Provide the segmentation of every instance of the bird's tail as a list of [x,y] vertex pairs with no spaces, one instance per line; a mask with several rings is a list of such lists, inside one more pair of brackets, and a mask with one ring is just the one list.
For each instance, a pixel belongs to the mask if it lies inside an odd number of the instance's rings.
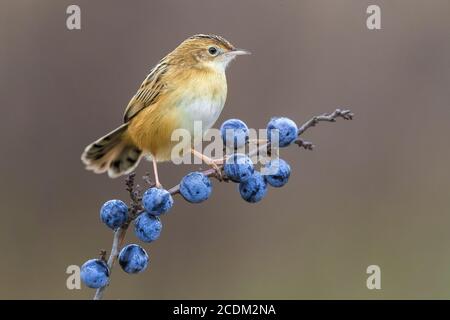
[[110,178],[115,178],[132,172],[138,164],[142,156],[142,151],[133,144],[130,140],[126,138],[126,133],[128,124],[126,123],[99,139],[87,146],[82,154],[81,159],[86,166],[86,169],[94,171],[96,173],[102,173],[107,171]]

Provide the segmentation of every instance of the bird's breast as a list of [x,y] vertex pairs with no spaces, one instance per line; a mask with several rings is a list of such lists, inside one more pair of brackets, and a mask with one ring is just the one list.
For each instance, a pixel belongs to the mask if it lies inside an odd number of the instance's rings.
[[[212,127],[218,118],[224,106],[227,93],[227,86],[224,74],[216,73],[202,73],[189,75],[184,74],[175,81],[171,83],[170,88],[166,94],[160,98],[156,104],[142,110],[131,122],[128,130],[129,136],[136,145],[141,149],[152,154],[159,161],[163,161],[171,159],[171,152],[173,145],[179,143],[176,141],[172,141],[172,135],[176,129],[183,129],[188,130],[192,140],[196,139],[199,132],[198,126],[201,122],[202,136],[207,130]],[[187,145],[192,142],[186,141]]]
[[213,126],[223,109],[225,103],[227,92],[227,87],[225,77],[224,75],[213,75],[209,76],[201,77],[191,80],[185,87],[180,90],[178,102],[176,104],[179,111],[182,116],[181,121],[181,126],[189,131],[193,132],[195,123],[197,122],[197,126],[201,123],[203,131],[205,131]]

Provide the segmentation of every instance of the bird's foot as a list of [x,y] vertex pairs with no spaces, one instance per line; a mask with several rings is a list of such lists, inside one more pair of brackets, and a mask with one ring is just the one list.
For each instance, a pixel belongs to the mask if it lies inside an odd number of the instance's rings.
[[192,154],[200,159],[209,166],[215,171],[215,174],[218,180],[222,181],[223,179],[222,171],[221,167],[218,166],[224,164],[224,159],[222,158],[217,159],[213,159],[199,152],[192,148],[191,151]]

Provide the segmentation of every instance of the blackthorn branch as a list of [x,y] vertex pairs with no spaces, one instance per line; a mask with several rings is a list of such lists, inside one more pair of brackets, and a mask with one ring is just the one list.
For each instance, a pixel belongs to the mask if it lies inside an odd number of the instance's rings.
[[346,120],[352,120],[354,116],[354,115],[350,110],[346,110],[336,109],[334,112],[330,113],[325,113],[321,115],[313,117],[301,126],[298,130],[298,134],[299,136],[303,134],[309,128],[314,126],[320,122],[324,121],[331,122],[335,122],[338,118],[342,118]]
[[[120,248],[121,248],[129,225],[143,209],[141,205],[141,201],[142,197],[141,193],[139,189],[139,185],[135,185],[135,173],[133,172],[126,177],[125,184],[131,200],[129,212],[129,216],[127,222],[119,228],[114,232],[113,242],[111,252],[107,262],[108,267],[111,272],[119,254]],[[99,300],[103,298],[103,294],[107,286],[103,286],[105,287],[98,288],[94,296],[94,300]],[[149,176],[147,173],[143,178],[150,186],[155,185],[149,180]],[[106,252],[102,249],[103,257]]]
[[[144,194],[140,187],[135,181],[135,173],[131,173],[125,180],[127,190],[131,201],[128,210],[128,215],[126,221],[119,227],[115,229],[111,251],[108,260],[105,262],[105,253],[104,251],[100,260],[106,263],[109,270],[106,273],[108,284],[97,288],[94,298],[96,300],[102,299],[105,291],[109,283],[110,275],[116,261],[122,254],[120,252],[123,246],[125,236],[131,222],[135,220],[141,214],[146,211],[142,204]],[[349,110],[345,110],[337,109],[330,113],[325,113],[314,117],[310,119],[297,129],[296,136],[290,141],[307,150],[312,150],[314,146],[311,142],[306,141],[300,138],[308,129],[316,125],[320,122],[334,122],[339,118],[346,120],[353,120],[354,114]],[[226,175],[220,174],[214,168],[204,170],[199,172],[207,177],[213,177],[220,181],[229,181],[231,178]],[[263,151],[270,152],[271,144],[270,139],[266,143],[258,144],[258,147],[248,153],[247,157],[252,157]],[[165,192],[171,195],[175,195],[180,193],[181,184],[177,184]],[[143,178],[150,188],[155,186],[147,173]],[[283,161],[285,168],[286,179],[289,177],[290,171],[289,165]],[[245,126],[240,120],[234,119],[229,124]],[[273,186],[278,187],[285,183],[279,184],[279,181],[268,182]],[[284,120],[287,118],[274,118],[269,125],[273,122],[276,128],[278,119]],[[226,161],[225,157],[222,164],[218,165],[220,170],[223,171]],[[167,210],[171,208],[172,202],[170,202]],[[287,119],[288,126],[290,124],[291,120]],[[257,173],[260,179],[260,174],[255,172],[255,177]],[[254,202],[250,199],[246,199],[247,201]]]

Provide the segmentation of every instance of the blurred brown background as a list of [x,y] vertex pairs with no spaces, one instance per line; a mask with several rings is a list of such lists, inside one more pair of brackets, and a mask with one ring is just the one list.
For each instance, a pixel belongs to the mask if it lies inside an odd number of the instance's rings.
[[[227,103],[219,122],[231,117],[241,118],[254,128],[263,128],[271,116],[285,115],[301,123],[312,116],[345,105],[357,113],[355,121],[321,125],[304,135],[318,146],[312,153],[292,147],[281,153],[294,169],[288,186],[271,190],[261,203],[250,205],[241,200],[235,185],[215,183],[211,200],[196,206],[176,198],[175,208],[163,218],[164,229],[160,240],[143,246],[150,253],[151,265],[145,273],[131,277],[116,267],[106,297],[114,299],[225,298],[327,298],[450,298],[450,90],[450,1],[270,0],[216,1],[206,0],[98,1],[0,0],[0,104],[1,108],[0,207],[1,212],[0,233],[0,298],[52,298],[77,299],[92,298],[91,289],[67,291],[65,268],[96,256],[100,248],[110,249],[112,234],[99,220],[98,212],[102,203],[111,198],[127,199],[122,179],[114,180],[85,171],[79,159],[85,145],[120,124],[124,107],[152,66],[182,40],[196,33],[218,33],[254,55],[237,59],[228,70],[229,93]],[[161,165],[162,182],[169,187],[194,167]],[[66,30],[66,7],[75,2],[82,9],[82,31]],[[382,30],[372,32],[366,28],[367,5],[379,4],[382,12]],[[366,268],[373,263],[382,268],[382,291],[366,289]],[[140,174],[151,168],[149,163],[140,166]],[[138,241],[130,231],[126,243]]]

